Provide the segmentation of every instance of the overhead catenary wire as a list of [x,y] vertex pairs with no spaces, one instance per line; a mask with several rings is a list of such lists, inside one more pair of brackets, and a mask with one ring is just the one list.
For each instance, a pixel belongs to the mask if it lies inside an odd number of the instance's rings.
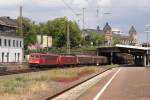
[[78,17],[77,14],[72,7],[69,6],[65,1],[66,0],[61,0],[65,5],[74,15]]
[[[69,4],[64,1],[66,0],[61,0],[64,4],[73,14],[74,15],[81,20],[84,20],[78,16],[82,14],[83,13],[76,13],[74,9],[72,7],[71,8]],[[88,1],[89,0],[87,0],[87,1]],[[79,22],[79,21],[78,20],[78,22]],[[85,23],[84,22],[84,24],[85,24]]]

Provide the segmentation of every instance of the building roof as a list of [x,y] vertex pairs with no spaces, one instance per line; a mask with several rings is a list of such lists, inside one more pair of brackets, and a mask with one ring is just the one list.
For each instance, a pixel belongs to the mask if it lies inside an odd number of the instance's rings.
[[111,31],[111,28],[109,24],[108,25],[108,21],[103,29],[104,33],[106,33],[106,31]]
[[88,34],[89,34],[93,32],[103,34],[103,31],[102,30],[90,29],[85,29],[81,31]]
[[17,23],[15,19],[11,19],[10,17],[0,17],[0,25],[11,27],[17,28]]

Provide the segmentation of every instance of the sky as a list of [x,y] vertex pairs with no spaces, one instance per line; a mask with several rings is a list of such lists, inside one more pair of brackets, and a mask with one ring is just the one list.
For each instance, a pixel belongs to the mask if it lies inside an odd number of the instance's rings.
[[76,20],[82,29],[83,13],[83,8],[85,8],[85,28],[96,28],[98,24],[102,29],[106,22],[107,22],[114,28],[118,28],[122,30],[123,32],[128,33],[129,30],[132,25],[134,25],[138,33],[138,39],[141,41],[145,41],[146,36],[144,31],[148,28],[145,26],[150,24],[150,19],[149,21],[150,16],[150,12],[149,10],[150,8],[149,3],[150,5],[150,0],[0,0],[0,16],[9,16],[13,18],[15,18],[19,16],[19,5],[23,5],[23,16],[27,17],[31,19],[36,22],[45,22],[48,20],[53,19],[57,17],[60,17],[67,16],[69,20]]

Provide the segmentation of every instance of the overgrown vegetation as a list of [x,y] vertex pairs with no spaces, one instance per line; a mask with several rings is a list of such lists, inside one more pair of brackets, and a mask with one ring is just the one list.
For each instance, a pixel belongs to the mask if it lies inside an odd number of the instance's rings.
[[[19,96],[26,95],[28,93],[34,94],[35,92],[37,93],[47,90],[49,90],[49,82],[52,81],[51,79],[66,77],[64,78],[70,78],[79,76],[79,73],[86,71],[90,71],[95,72],[99,70],[97,67],[85,67],[83,68],[73,68],[63,69],[59,69],[47,71],[45,72],[46,71],[36,73],[28,74],[19,75],[7,77],[6,79],[4,78],[3,77],[0,81],[0,97],[5,94],[6,94],[13,95],[11,94],[17,95],[21,95]],[[43,85],[43,83],[45,87],[46,86],[46,90],[44,86],[42,90],[41,85]]]

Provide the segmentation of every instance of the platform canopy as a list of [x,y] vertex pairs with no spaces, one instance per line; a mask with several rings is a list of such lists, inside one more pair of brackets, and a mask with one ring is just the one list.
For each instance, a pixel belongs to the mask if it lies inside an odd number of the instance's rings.
[[116,44],[115,48],[116,47],[123,48],[133,49],[146,50],[150,50],[150,47],[144,47],[138,46],[126,45]]

